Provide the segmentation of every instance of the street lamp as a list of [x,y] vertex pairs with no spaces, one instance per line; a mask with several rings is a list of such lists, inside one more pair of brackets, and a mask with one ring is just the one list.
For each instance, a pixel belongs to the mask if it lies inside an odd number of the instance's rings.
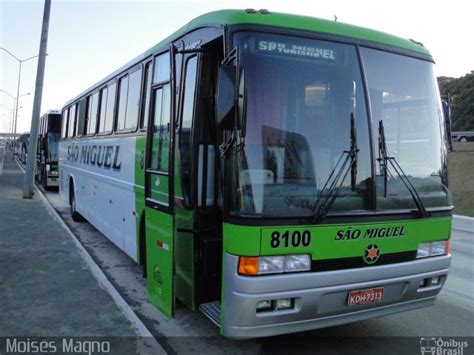
[[[9,111],[10,111],[11,117],[10,127],[9,129],[10,137],[13,141],[15,138],[15,136],[12,136],[13,132],[13,122],[14,114],[13,116],[14,110],[2,104],[0,104],[0,106],[4,108]],[[22,107],[18,107],[18,110],[24,108]]]
[[[5,117],[7,120],[3,122],[2,130],[5,131],[6,131],[7,137],[9,136],[9,127],[11,118],[10,115],[8,115],[4,113],[3,112],[0,116],[1,118]],[[3,137],[1,137],[0,141],[3,140]]]
[[[16,108],[14,107],[19,105],[15,105],[17,98],[12,95],[8,92],[2,89],[0,89],[0,92],[2,92],[9,96],[13,99],[13,107]],[[11,124],[10,123],[11,128],[11,132],[13,135],[13,124],[14,118],[16,119],[18,116],[17,112],[15,116],[13,114],[14,110],[8,110],[12,111]],[[18,96],[18,99],[24,96],[27,96],[32,94],[30,93],[26,93]],[[16,134],[16,124],[15,127],[15,135],[12,137],[15,138]],[[8,109],[6,106],[2,105],[3,106],[7,108]],[[17,106],[17,109],[18,110],[19,108]],[[20,108],[22,108],[21,106]]]
[[4,51],[8,54],[13,58],[18,61],[19,65],[18,80],[17,86],[16,105],[15,112],[14,133],[15,137],[16,135],[17,126],[18,108],[18,100],[20,96],[19,95],[20,88],[21,72],[22,63],[40,56],[38,55],[34,56],[24,59],[20,59],[10,52],[10,51],[3,47],[0,47],[0,49]]
[[[4,108],[9,111],[10,111],[10,120],[8,129],[8,133],[10,134],[12,133],[13,125],[13,109],[11,109],[5,105],[1,104],[0,105],[0,106]],[[11,138],[13,137],[9,136],[10,139],[13,139]]]
[[[2,89],[0,89],[0,92],[2,92],[6,94],[11,97],[14,101],[14,103],[16,99],[17,98],[8,92]],[[31,93],[26,93],[24,94],[23,94],[19,96],[20,98],[24,96],[31,95]]]
[[12,112],[13,110],[6,106],[7,105],[0,104],[1,107],[3,107]]

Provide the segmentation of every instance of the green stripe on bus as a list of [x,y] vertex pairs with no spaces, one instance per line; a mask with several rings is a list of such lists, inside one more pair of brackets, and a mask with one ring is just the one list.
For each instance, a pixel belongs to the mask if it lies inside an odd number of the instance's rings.
[[[279,226],[272,227],[244,226],[229,224],[224,224],[224,251],[234,255],[249,256],[295,254],[311,254],[313,260],[361,256],[368,244],[375,244],[379,247],[381,254],[417,250],[419,243],[423,242],[449,239],[451,228],[451,217],[390,222],[323,225]],[[310,240],[305,247],[302,242],[304,232],[307,240],[309,232]]]

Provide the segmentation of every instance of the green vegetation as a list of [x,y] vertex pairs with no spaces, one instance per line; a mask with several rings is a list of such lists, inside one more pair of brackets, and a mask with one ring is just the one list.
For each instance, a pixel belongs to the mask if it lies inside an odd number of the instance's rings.
[[[449,174],[449,186],[453,199],[456,214],[474,216],[474,142],[466,143],[458,143],[454,142],[454,151],[449,154],[448,168]],[[474,70],[469,73],[459,78],[443,77],[438,77],[438,83],[440,88],[440,92],[443,97],[448,97],[451,108],[452,131],[465,131],[474,130]]]
[[474,130],[474,70],[469,73],[459,78],[445,77],[438,77],[438,83],[440,88],[440,92],[443,97],[448,97],[451,108],[452,131],[465,131]]
[[448,164],[449,178],[449,186],[453,199],[456,214],[474,216],[474,142],[469,142],[467,143],[454,143],[454,151],[449,154]]

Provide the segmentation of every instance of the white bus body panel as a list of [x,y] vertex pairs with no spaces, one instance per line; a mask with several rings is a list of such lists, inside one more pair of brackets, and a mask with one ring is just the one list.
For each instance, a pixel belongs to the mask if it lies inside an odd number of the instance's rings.
[[69,202],[69,180],[73,178],[74,184],[77,211],[108,238],[135,261],[137,261],[137,248],[135,198],[135,156],[136,136],[111,137],[61,141],[59,145],[59,160],[60,194],[64,201]]

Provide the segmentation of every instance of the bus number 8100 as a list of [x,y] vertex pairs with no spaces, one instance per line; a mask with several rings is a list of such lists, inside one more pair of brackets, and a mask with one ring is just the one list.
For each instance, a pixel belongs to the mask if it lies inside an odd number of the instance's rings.
[[295,247],[302,246],[306,247],[310,245],[311,241],[311,232],[307,230],[301,232],[297,230],[292,232],[290,237],[290,231],[285,231],[282,235],[279,231],[274,231],[271,235],[271,239],[270,244],[272,248],[279,248],[281,243],[285,248],[290,246]]

